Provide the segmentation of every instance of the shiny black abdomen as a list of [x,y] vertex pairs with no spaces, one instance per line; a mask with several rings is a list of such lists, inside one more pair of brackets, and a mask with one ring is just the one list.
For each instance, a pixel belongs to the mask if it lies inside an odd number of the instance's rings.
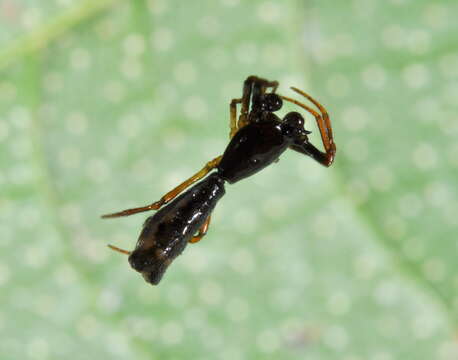
[[142,273],[146,280],[151,283],[157,284],[168,266],[185,248],[188,242],[196,233],[211,213],[219,199],[225,194],[224,182],[216,172],[195,185],[172,201],[146,220],[135,249],[129,257],[129,262],[134,269]]
[[222,159],[218,167],[218,171],[221,177],[230,183],[234,183],[255,173],[261,170],[279,158],[279,156],[289,147],[289,142],[282,133],[280,122],[274,119],[268,119],[246,125],[235,134],[225,151]]

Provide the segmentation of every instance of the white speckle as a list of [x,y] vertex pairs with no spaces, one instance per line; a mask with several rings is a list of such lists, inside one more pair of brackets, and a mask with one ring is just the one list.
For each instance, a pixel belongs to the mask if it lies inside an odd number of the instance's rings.
[[87,120],[86,115],[80,112],[72,112],[67,116],[66,121],[67,128],[69,132],[74,134],[76,135],[80,135],[84,133],[86,131],[87,127]]
[[99,39],[106,41],[112,38],[118,32],[119,28],[119,24],[114,22],[112,18],[105,18],[97,23],[95,27],[95,31]]
[[215,48],[210,49],[206,55],[206,61],[208,65],[217,70],[225,69],[226,67],[229,63],[229,55],[226,49],[219,47]]
[[423,267],[423,270],[426,277],[430,280],[434,282],[440,282],[438,281],[444,280],[443,279],[445,275],[445,266],[444,262],[438,259],[429,259],[424,263]]
[[119,293],[114,292],[112,289],[103,289],[100,294],[97,302],[99,309],[106,313],[112,313],[116,312],[119,308],[122,302],[122,299]]
[[383,29],[382,34],[382,41],[387,48],[396,49],[403,48],[406,40],[406,31],[398,25],[389,25]]
[[57,300],[57,298],[51,296],[46,294],[42,294],[35,296],[33,299],[33,308],[35,312],[39,315],[47,318],[51,316],[56,306]]
[[356,256],[354,262],[354,268],[355,274],[359,277],[363,279],[370,279],[375,275],[378,270],[380,266],[380,259],[376,257],[370,253],[363,253]]
[[205,16],[197,22],[197,27],[201,34],[208,37],[213,37],[218,36],[219,32],[220,34],[221,25],[217,18],[213,16]]
[[158,51],[165,51],[170,50],[174,43],[174,38],[173,34],[170,29],[166,28],[160,28],[155,31],[155,32],[152,39],[153,47]]
[[393,184],[393,176],[392,172],[389,168],[382,166],[378,166],[373,168],[369,171],[369,176],[371,184],[374,188],[380,191],[387,191],[391,189]]
[[77,147],[68,146],[63,148],[58,152],[58,160],[60,165],[66,168],[73,169],[74,169],[79,166],[81,157],[80,151]]
[[262,209],[265,215],[273,219],[278,220],[285,216],[288,210],[288,199],[284,196],[276,195],[278,196],[269,196],[262,206]]
[[26,346],[28,357],[28,358],[33,359],[47,359],[49,355],[49,344],[46,339],[42,338],[35,338],[26,344]]
[[206,117],[208,112],[208,108],[207,103],[199,96],[195,95],[189,97],[184,101],[183,108],[185,114],[187,118],[198,121],[203,121]]
[[179,284],[172,284],[168,290],[167,293],[168,302],[173,305],[180,308],[184,308],[185,307],[189,300],[190,294],[190,290],[186,286]]
[[391,353],[383,351],[384,352],[379,352],[374,355],[370,360],[393,360],[393,357]]
[[76,330],[79,335],[80,336],[87,339],[93,339],[100,335],[101,335],[101,324],[94,316],[90,315],[86,315],[77,321],[76,326]]
[[175,345],[181,342],[183,337],[183,329],[182,325],[178,323],[173,321],[168,322],[162,326],[160,332],[162,340],[165,345]]
[[438,208],[442,208],[449,202],[452,197],[452,190],[448,184],[438,181],[426,185],[425,190],[425,197],[429,204],[433,206]]
[[188,252],[185,258],[184,258],[182,262],[185,267],[195,274],[198,274],[204,272],[206,268],[208,268],[209,264],[208,263],[208,257],[206,256],[201,252],[194,251],[192,252]]
[[399,211],[401,216],[411,218],[417,217],[423,209],[424,207],[422,200],[416,193],[409,193],[404,195],[400,196],[398,203]]
[[404,243],[403,247],[403,251],[409,259],[415,260],[417,261],[423,257],[425,252],[424,245],[424,244],[421,239],[415,238],[408,238]]
[[383,226],[388,236],[389,236],[394,239],[400,240],[401,238],[405,236],[406,232],[406,228],[407,226],[405,220],[401,218],[394,214],[390,214],[385,217],[385,218],[383,222]]
[[109,171],[107,163],[102,159],[93,158],[88,161],[86,168],[86,172],[91,179],[95,182],[100,183],[104,183],[102,182],[106,181],[109,176]]
[[420,169],[426,171],[431,170],[435,168],[437,164],[438,158],[436,150],[434,149],[432,145],[426,143],[422,143],[415,148],[412,155],[415,166]]
[[232,298],[227,304],[226,308],[226,312],[231,320],[235,322],[241,322],[245,320],[248,316],[249,314],[249,306],[246,301],[240,298]]
[[63,89],[64,85],[63,78],[61,74],[54,72],[50,72],[52,73],[47,73],[44,77],[43,81],[43,85],[45,90],[51,93],[56,93]]
[[22,17],[21,21],[25,28],[30,30],[38,26],[42,21],[43,16],[42,11],[40,8],[36,7],[27,7],[21,9],[23,14]]
[[234,230],[247,234],[252,233],[257,229],[258,225],[258,218],[255,212],[254,212],[249,209],[245,208],[246,209],[241,209],[236,212],[233,217],[233,222]]
[[16,159],[23,158],[31,153],[31,146],[30,142],[28,142],[23,138],[18,138],[20,139],[15,139],[15,141],[9,143],[10,151],[11,153]]
[[350,88],[350,82],[348,79],[348,77],[342,74],[337,73],[330,76],[328,78],[326,82],[326,88],[329,94],[335,97],[343,97],[349,94]]
[[103,93],[106,99],[111,102],[116,103],[120,102],[124,96],[125,94],[125,90],[123,86],[119,82],[111,81],[104,86]]
[[331,216],[330,218],[328,213],[318,213],[317,215],[313,216],[312,223],[313,232],[317,237],[322,238],[334,238],[336,234],[336,222]]
[[457,52],[452,54],[447,54],[441,57],[439,61],[439,67],[443,76],[447,79],[454,78],[458,77],[458,56]]
[[[439,124],[444,134],[451,137],[455,139],[458,134],[457,114],[451,114],[442,108],[440,113],[445,114],[444,118],[439,118]],[[446,83],[445,82],[445,86],[442,90],[443,94],[442,98],[445,103],[444,105],[450,105],[450,107],[454,107],[456,104],[456,99],[458,95],[458,81],[451,81]],[[436,118],[441,115],[436,114]]]
[[259,52],[256,44],[252,43],[243,43],[237,47],[235,51],[235,55],[238,61],[243,64],[252,64],[256,63],[258,56],[258,52]]
[[165,0],[148,0],[148,7],[150,12],[154,15],[160,15],[167,11],[169,6],[169,2]]
[[278,349],[280,345],[279,337],[277,333],[272,330],[264,330],[258,334],[256,342],[259,349],[261,351],[265,353],[271,353]]
[[9,130],[8,123],[5,121],[0,121],[0,141],[2,141],[6,139],[7,138],[10,131]]
[[396,337],[401,329],[400,323],[400,319],[397,316],[391,315],[383,317],[378,321],[378,329],[382,336],[386,337],[387,338],[396,338]]
[[386,72],[384,68],[377,64],[373,64],[368,66],[363,70],[362,75],[362,79],[365,84],[369,89],[378,90],[384,87],[386,80]]
[[449,10],[445,5],[441,3],[431,2],[423,7],[423,17],[427,27],[429,27],[437,29],[442,28],[448,26],[450,20],[448,16],[453,16],[453,12],[449,11]]
[[428,97],[420,99],[415,103],[414,108],[414,112],[415,116],[419,118],[422,122],[429,123],[437,122],[437,118],[441,116],[441,109],[442,105],[434,98]]
[[12,184],[18,184],[16,185],[24,184],[28,182],[33,178],[32,171],[33,169],[29,166],[23,163],[20,163],[9,169],[9,173],[8,175],[9,179]]
[[0,286],[7,284],[10,278],[10,271],[8,267],[4,264],[0,264]]
[[12,83],[4,81],[6,82],[0,82],[0,100],[4,100],[6,102],[13,102],[15,99],[17,95],[17,89]]
[[190,84],[194,82],[195,82],[197,76],[197,72],[193,63],[186,61],[180,63],[176,65],[173,71],[174,76],[178,83],[186,84]]
[[412,329],[413,332],[418,339],[426,339],[432,337],[437,330],[439,329],[440,325],[440,320],[435,316],[431,314],[425,313],[421,313],[413,318]]
[[164,145],[170,150],[177,151],[181,150],[185,145],[187,139],[184,133],[181,129],[177,128],[170,128],[166,133],[166,137],[167,141]]
[[47,250],[45,249],[46,248],[29,246],[25,249],[23,258],[26,265],[36,269],[44,267],[47,263],[49,258]]
[[63,287],[70,286],[76,282],[78,278],[77,272],[74,267],[72,267],[68,265],[63,265],[59,267],[55,270],[54,276],[55,280],[59,285]]
[[241,0],[221,0],[222,4],[229,7],[233,7],[239,5],[240,1]]
[[260,20],[266,23],[272,24],[281,22],[280,21],[282,16],[283,10],[282,6],[277,2],[270,1],[266,1],[259,5],[259,6],[257,10],[257,15]]
[[242,248],[234,251],[234,252],[229,259],[229,263],[234,270],[240,273],[246,274],[250,273],[254,271],[254,259],[252,254],[247,250]]
[[367,123],[368,114],[363,108],[356,106],[351,106],[344,109],[342,113],[342,120],[345,126],[351,131],[356,132],[360,131],[366,127]]
[[123,49],[126,53],[127,55],[132,56],[138,56],[144,53],[145,49],[145,40],[143,36],[139,34],[130,34],[124,39],[123,44]]
[[85,49],[79,48],[72,50],[70,57],[70,62],[72,67],[77,70],[83,70],[88,68],[90,64],[91,61],[89,52]]
[[362,138],[351,138],[343,145],[344,149],[343,149],[346,156],[351,160],[355,162],[362,162],[366,160],[368,156],[368,145],[366,140]]
[[267,44],[262,50],[262,54],[261,58],[266,65],[273,67],[281,67],[285,64],[286,58],[288,53],[284,46],[280,44]]
[[327,329],[323,335],[323,342],[331,348],[337,350],[343,350],[347,346],[348,342],[348,335],[347,331],[343,328],[339,326],[332,326]]
[[359,178],[355,178],[347,182],[347,187],[346,191],[347,193],[353,200],[356,204],[361,204],[367,201],[369,196],[369,187],[367,183]]
[[425,65],[421,64],[412,64],[405,68],[402,73],[402,77],[407,86],[413,89],[419,89],[423,87],[429,83],[430,79],[430,74],[428,69]]
[[350,306],[350,300],[347,294],[342,292],[337,292],[332,294],[331,295],[327,302],[327,307],[330,313],[334,315],[343,315],[347,313],[348,313]]
[[141,130],[141,125],[140,121],[138,117],[134,115],[128,115],[122,118],[121,118],[118,124],[118,128],[121,135],[129,138],[133,138],[139,135],[139,134]]
[[11,122],[17,129],[21,130],[25,130],[28,126],[31,120],[31,118],[30,113],[28,109],[22,106],[16,106],[11,109],[10,114],[10,118]]
[[374,292],[374,296],[375,300],[379,305],[388,307],[393,305],[398,302],[400,295],[400,290],[399,285],[388,280],[384,280],[375,288]]
[[[105,334],[106,338],[106,349],[108,353],[117,356],[115,357],[125,358],[129,350],[129,345],[128,347],[126,336],[120,332],[115,330],[111,330],[111,331]],[[113,357],[112,355],[107,357]]]
[[134,57],[127,57],[122,62],[120,66],[122,74],[128,79],[132,80],[137,79],[142,75],[143,71],[143,66],[140,61],[136,60],[138,59]]
[[349,56],[353,55],[354,51],[354,40],[352,35],[346,34],[338,33],[331,42],[335,45],[335,49],[336,53],[344,55]]
[[407,44],[409,49],[413,54],[417,55],[424,54],[430,50],[431,38],[431,33],[424,30],[414,30],[409,33],[407,39]]
[[59,4],[59,6],[65,7],[73,4],[74,0],[56,0],[57,4]]
[[206,303],[210,305],[216,305],[220,304],[223,298],[223,290],[219,284],[215,282],[204,282],[200,287],[199,292],[200,298]]

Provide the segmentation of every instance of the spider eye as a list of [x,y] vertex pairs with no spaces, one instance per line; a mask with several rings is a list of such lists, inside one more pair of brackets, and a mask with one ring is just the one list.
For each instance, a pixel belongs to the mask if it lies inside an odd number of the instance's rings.
[[272,93],[269,93],[262,96],[261,105],[262,109],[265,111],[273,112],[278,110],[282,107],[283,103],[282,99],[276,94]]

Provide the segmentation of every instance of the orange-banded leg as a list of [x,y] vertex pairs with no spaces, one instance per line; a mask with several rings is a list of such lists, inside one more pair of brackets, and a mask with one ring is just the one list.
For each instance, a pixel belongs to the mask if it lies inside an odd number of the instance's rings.
[[293,103],[301,107],[310,113],[315,117],[320,133],[323,145],[325,149],[325,153],[315,148],[320,154],[317,154],[316,159],[324,165],[329,166],[333,163],[336,151],[336,146],[333,139],[332,128],[329,116],[325,108],[321,104],[306,93],[292,86],[291,89],[305,97],[311,101],[320,110],[321,114],[302,103],[294,99],[285,96],[281,96],[282,99]]
[[189,243],[196,243],[202,239],[207,233],[210,224],[211,216],[212,215],[208,216],[206,220],[199,230],[199,231],[190,241],[189,239]]
[[213,169],[217,167],[222,157],[223,156],[218,156],[212,160],[207,163],[201,170],[185,181],[166,194],[158,201],[146,206],[124,210],[119,212],[103,215],[102,218],[111,218],[118,217],[127,216],[141,212],[158,209],[172,200],[179,194],[188,187],[204,177]]

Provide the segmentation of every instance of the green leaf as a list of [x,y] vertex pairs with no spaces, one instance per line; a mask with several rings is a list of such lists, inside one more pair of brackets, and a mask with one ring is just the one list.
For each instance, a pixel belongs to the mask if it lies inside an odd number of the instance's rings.
[[[170,1],[42,1],[13,5],[5,0],[0,44],[0,245],[4,258],[0,265],[0,332],[0,354],[7,359],[101,358],[120,359],[375,359],[454,359],[458,356],[455,336],[458,322],[455,265],[458,206],[456,185],[458,149],[456,139],[457,38],[452,16],[458,9],[456,3],[405,0],[344,2],[250,1],[227,0],[194,2]],[[125,257],[107,250],[107,243],[131,250],[146,215],[102,221],[98,215],[152,202],[224,151],[229,136],[229,100],[241,95],[243,79],[253,74],[281,81],[280,93],[292,96],[288,86],[302,87],[325,105],[331,115],[338,151],[335,165],[327,169],[294,152],[285,153],[280,162],[239,183],[227,186],[227,194],[216,207],[208,235],[177,258],[158,287],[150,287],[128,264]],[[313,118],[307,117],[307,127],[314,132],[313,141],[320,144]]]

